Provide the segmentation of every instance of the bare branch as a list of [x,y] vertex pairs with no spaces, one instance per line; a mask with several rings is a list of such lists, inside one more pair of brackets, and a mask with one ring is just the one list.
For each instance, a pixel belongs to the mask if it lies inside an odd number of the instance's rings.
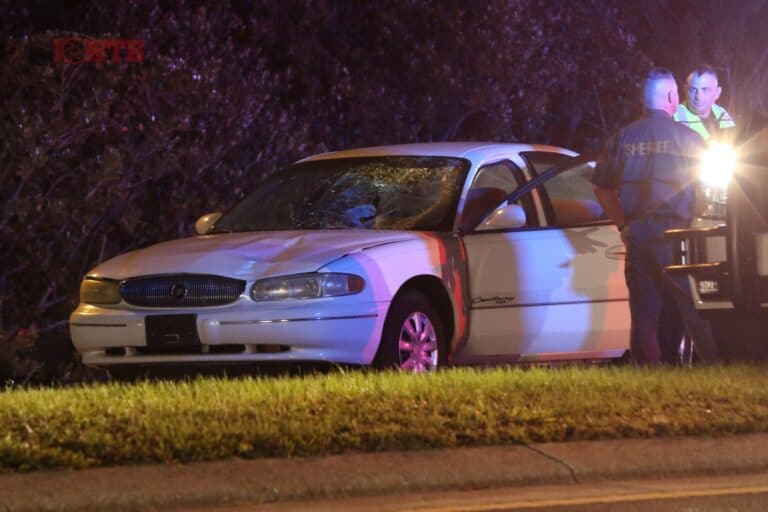
[[593,88],[597,104],[599,114],[601,121],[603,133],[603,138],[608,137],[608,129],[604,114],[600,97],[596,84],[593,84]]

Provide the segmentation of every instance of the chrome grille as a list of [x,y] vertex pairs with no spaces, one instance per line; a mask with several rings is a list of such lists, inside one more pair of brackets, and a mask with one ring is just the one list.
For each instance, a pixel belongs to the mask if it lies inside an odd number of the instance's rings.
[[121,284],[120,295],[128,304],[144,307],[193,307],[225,305],[234,302],[244,292],[246,281],[212,275],[182,274],[174,275],[150,276],[127,279]]

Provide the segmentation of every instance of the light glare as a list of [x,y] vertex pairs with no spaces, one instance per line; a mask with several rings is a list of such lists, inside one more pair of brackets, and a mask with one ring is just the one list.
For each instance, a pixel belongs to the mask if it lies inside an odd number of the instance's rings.
[[735,169],[737,160],[735,151],[732,145],[721,143],[711,143],[703,156],[699,176],[700,180],[706,185],[724,189],[729,183]]

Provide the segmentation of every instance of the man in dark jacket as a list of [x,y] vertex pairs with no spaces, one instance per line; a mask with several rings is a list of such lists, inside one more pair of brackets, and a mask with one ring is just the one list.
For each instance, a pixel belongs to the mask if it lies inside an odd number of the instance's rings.
[[694,187],[697,157],[704,148],[703,139],[693,131],[675,122],[672,117],[679,104],[677,85],[671,72],[655,68],[649,74],[644,85],[645,114],[638,120],[625,127],[609,140],[603,157],[594,172],[593,181],[595,193],[604,210],[617,225],[627,251],[625,275],[628,288],[632,323],[630,345],[631,358],[638,364],[661,364],[659,343],[660,315],[664,299],[678,307],[687,331],[694,341],[700,359],[706,362],[716,362],[718,356],[708,323],[698,316],[686,286],[677,286],[664,276],[663,268],[672,263],[671,244],[663,237],[666,229],[690,227],[693,218],[695,193]]

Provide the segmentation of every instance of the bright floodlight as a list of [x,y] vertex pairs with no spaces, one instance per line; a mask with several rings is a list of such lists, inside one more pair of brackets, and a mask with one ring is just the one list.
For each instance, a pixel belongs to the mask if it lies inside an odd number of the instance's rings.
[[704,184],[714,187],[725,188],[728,184],[736,167],[736,154],[733,146],[723,143],[711,143],[703,156],[699,177]]

